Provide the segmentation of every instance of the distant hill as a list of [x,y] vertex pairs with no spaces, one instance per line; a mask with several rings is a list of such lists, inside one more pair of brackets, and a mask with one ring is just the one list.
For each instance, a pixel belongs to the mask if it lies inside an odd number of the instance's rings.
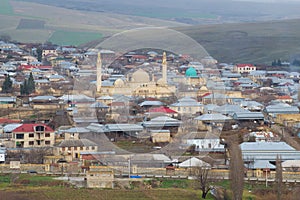
[[201,44],[208,52],[212,56],[222,62],[232,62],[236,63],[240,62],[263,63],[270,64],[274,59],[278,59],[290,61],[292,60],[300,54],[300,20],[285,20],[281,21],[277,21],[254,23],[230,24],[199,26],[194,26],[175,28],[179,31],[191,37]]

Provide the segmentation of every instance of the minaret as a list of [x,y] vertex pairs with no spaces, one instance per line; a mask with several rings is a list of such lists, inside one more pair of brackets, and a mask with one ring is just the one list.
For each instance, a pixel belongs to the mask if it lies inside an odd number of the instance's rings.
[[97,63],[96,62],[97,77],[97,92],[99,93],[101,91],[102,77],[102,63],[101,56],[100,52],[98,52]]
[[162,64],[162,78],[163,82],[162,83],[166,85],[167,83],[167,65],[166,52],[163,53]]

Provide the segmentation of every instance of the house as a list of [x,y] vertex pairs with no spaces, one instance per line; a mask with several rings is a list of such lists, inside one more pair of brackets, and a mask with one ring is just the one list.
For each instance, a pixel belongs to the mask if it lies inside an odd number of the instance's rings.
[[279,104],[270,105],[264,108],[266,109],[262,110],[270,116],[276,118],[277,115],[280,114],[298,114],[299,112],[299,108],[295,106],[292,106],[288,104],[284,103],[277,103]]
[[4,147],[0,147],[0,163],[4,163],[5,162],[6,154],[6,148]]
[[233,119],[239,121],[250,121],[254,122],[252,121],[263,123],[264,121],[264,116],[262,112],[253,112],[247,111],[249,112],[238,112],[233,115]]
[[252,64],[236,64],[234,67],[234,71],[238,73],[249,73],[253,71],[256,71],[256,66],[255,66]]
[[178,113],[182,115],[186,114],[193,115],[199,113],[203,113],[203,106],[202,104],[198,102],[194,99],[190,97],[184,97],[180,99],[175,103],[170,105],[170,108]]
[[211,166],[210,164],[203,161],[195,157],[191,157],[193,158],[190,158],[182,162],[178,165],[181,168],[185,168],[200,167],[210,168]]
[[15,97],[0,97],[0,108],[10,108],[15,107],[17,102],[17,98]]
[[34,109],[54,109],[54,110],[59,108],[59,106],[60,102],[58,98],[48,95],[50,96],[37,96],[29,99],[30,104],[33,108]]
[[148,113],[145,113],[145,114],[150,116],[155,115],[165,115],[170,117],[174,117],[177,116],[177,112],[167,107],[162,106],[160,107],[150,108]]
[[170,132],[169,130],[152,130],[150,131],[151,135],[151,141],[154,143],[162,143],[169,142],[171,141],[171,137]]
[[292,100],[291,96],[287,95],[282,95],[284,96],[278,96],[277,99],[278,100],[284,103],[292,103],[293,102],[293,98]]
[[59,155],[63,155],[70,161],[74,159],[79,159],[81,151],[82,152],[97,152],[98,150],[98,145],[95,143],[87,139],[66,139],[62,141],[57,145]]
[[49,55],[49,54],[58,55],[57,50],[55,47],[44,47],[42,51],[42,56],[45,57]]
[[200,152],[224,152],[225,150],[224,145],[220,143],[220,138],[218,134],[215,134],[211,132],[206,132],[200,131],[195,134],[194,138],[188,139],[186,141],[187,145],[192,146],[190,145],[194,145],[195,147],[195,151]]
[[253,161],[262,160],[266,160],[270,162],[275,162],[278,155],[279,156],[280,156],[282,161],[291,160],[299,160],[300,158],[300,151],[298,151],[294,148],[284,142],[245,142],[241,144],[240,143],[241,152],[242,150],[242,155],[244,162],[251,160]]
[[215,126],[215,128],[219,127],[219,128],[223,127],[224,123],[227,121],[233,120],[231,119],[233,118],[217,113],[210,113],[212,114],[207,114],[201,115],[195,118],[195,120],[197,120],[198,129],[201,130],[205,131],[208,130],[212,130]]
[[113,184],[114,178],[114,172],[112,168],[104,166],[90,166],[89,169],[86,174],[86,182],[87,188],[110,188],[110,189],[114,188],[114,182]]
[[171,132],[172,133],[174,129],[176,130],[180,126],[182,122],[176,119],[166,116],[161,116],[154,118],[149,121],[146,121],[142,122],[142,126],[146,128],[149,131],[153,129],[155,130],[159,129],[170,130]]
[[14,144],[13,146],[16,147],[20,148],[35,147],[50,147],[54,145],[55,139],[55,133],[53,129],[52,129],[48,126],[44,124],[38,124],[33,123],[29,124],[23,124],[12,130],[12,140]]
[[282,163],[282,167],[284,171],[298,172],[300,169],[300,160],[287,160],[283,162]]

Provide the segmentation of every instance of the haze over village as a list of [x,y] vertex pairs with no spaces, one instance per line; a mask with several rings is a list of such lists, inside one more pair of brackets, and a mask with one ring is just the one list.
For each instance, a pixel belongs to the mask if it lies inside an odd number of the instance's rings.
[[[300,73],[300,60],[298,51],[288,55],[274,51],[270,60],[265,54],[263,62],[247,62],[228,61],[229,57],[217,55],[227,61],[218,59],[195,40],[181,32],[165,27],[149,27],[123,31],[91,42],[85,45],[58,44],[52,41],[39,42],[17,41],[10,35],[0,33],[0,193],[6,199],[39,199],[29,194],[23,194],[24,190],[45,187],[48,192],[42,191],[46,199],[94,199],[143,199],[146,193],[150,199],[275,199],[296,199],[300,181],[300,115],[299,111],[300,103],[299,87]],[[177,23],[200,24],[203,17],[197,18],[183,16],[182,18],[163,19],[165,24],[179,25]],[[220,16],[203,20],[210,24],[252,20],[246,15],[241,18]],[[235,42],[249,36],[242,31],[233,30],[230,36]],[[66,197],[61,194],[64,190],[73,193],[74,197]],[[262,14],[254,20],[264,20],[268,18]],[[87,191],[89,196],[81,196],[80,189]],[[53,1],[50,6],[57,6],[60,2]],[[31,19],[25,22],[21,20],[23,25],[32,23]],[[106,3],[101,12],[108,12]],[[11,189],[25,187],[15,192]],[[281,13],[274,19],[282,19]],[[294,14],[286,18],[298,18]],[[100,12],[95,7],[92,12]],[[68,8],[63,2],[61,7]],[[138,192],[142,197],[135,196]],[[19,8],[20,4],[13,2]],[[125,14],[118,10],[118,14]]]

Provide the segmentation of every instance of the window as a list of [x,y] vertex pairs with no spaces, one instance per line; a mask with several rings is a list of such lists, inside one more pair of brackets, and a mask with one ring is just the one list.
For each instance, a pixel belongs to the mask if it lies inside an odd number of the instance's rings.
[[49,141],[45,141],[45,145],[50,145],[52,143]]
[[50,133],[45,133],[45,137],[50,137]]
[[80,150],[83,150],[83,147],[80,147]]
[[16,134],[16,139],[24,139],[24,134]]
[[89,147],[86,147],[86,150],[89,150]]
[[77,147],[74,147],[74,150],[77,150]]
[[28,144],[30,145],[34,145],[34,141],[29,141]]
[[30,138],[34,137],[34,135],[35,134],[31,133],[29,135]]
[[36,126],[35,129],[35,131],[44,131],[45,129],[45,127],[43,126]]
[[62,151],[65,151],[65,147],[62,147]]
[[71,147],[68,147],[68,150],[71,150]]
[[93,145],[92,150],[95,150],[95,147]]

